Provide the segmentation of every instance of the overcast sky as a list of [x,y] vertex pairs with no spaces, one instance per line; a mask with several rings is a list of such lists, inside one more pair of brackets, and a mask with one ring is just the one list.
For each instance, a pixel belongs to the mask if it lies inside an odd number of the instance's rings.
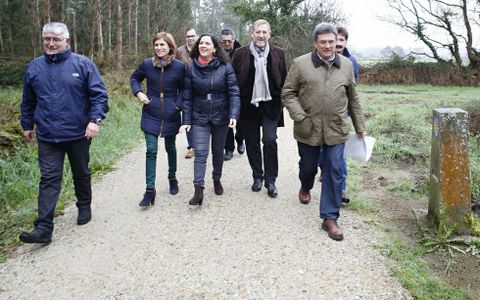
[[389,10],[385,1],[381,0],[338,0],[345,15],[348,19],[346,26],[349,32],[348,47],[356,49],[360,49],[374,47],[383,48],[387,46],[393,47],[398,46],[407,49],[422,46],[422,44],[415,41],[415,37],[403,31],[398,27],[379,20],[377,16],[385,16],[391,14],[391,10]]

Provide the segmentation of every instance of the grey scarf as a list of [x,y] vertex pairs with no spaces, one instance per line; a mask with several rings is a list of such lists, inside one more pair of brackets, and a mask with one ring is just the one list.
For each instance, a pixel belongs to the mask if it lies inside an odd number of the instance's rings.
[[268,41],[266,44],[265,50],[259,54],[255,46],[253,40],[250,45],[250,51],[254,58],[255,73],[251,104],[255,105],[257,107],[259,106],[259,102],[268,101],[272,100],[269,90],[269,84],[267,70],[267,58],[270,50]]

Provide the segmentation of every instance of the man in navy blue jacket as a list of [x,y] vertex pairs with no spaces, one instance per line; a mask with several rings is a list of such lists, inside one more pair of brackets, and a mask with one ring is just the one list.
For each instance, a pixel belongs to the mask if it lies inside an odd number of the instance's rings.
[[34,231],[21,233],[19,239],[26,243],[46,243],[51,241],[54,214],[61,187],[64,159],[67,154],[72,171],[78,210],[77,225],[87,224],[91,219],[91,179],[89,167],[89,148],[92,139],[98,136],[101,124],[108,110],[108,95],[107,90],[94,63],[85,57],[72,53],[69,44],[69,32],[66,24],[53,22],[45,25],[42,32],[44,55],[30,62],[25,73],[23,96],[21,106],[21,123],[26,141],[33,142],[37,139],[39,167],[41,175],[38,198],[38,216],[34,223]]

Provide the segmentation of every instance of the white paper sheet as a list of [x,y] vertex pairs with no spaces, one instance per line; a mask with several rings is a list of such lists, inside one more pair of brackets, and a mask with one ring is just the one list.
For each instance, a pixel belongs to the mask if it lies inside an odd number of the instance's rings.
[[350,132],[347,140],[345,144],[344,154],[346,157],[350,157],[354,159],[367,162],[370,159],[376,139],[372,137],[368,136],[362,139],[354,132]]

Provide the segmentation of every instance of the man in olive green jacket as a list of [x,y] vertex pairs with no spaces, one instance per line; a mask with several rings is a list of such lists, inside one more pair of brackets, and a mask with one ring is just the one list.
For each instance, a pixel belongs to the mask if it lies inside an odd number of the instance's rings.
[[300,158],[299,175],[301,186],[299,193],[299,199],[301,203],[308,204],[311,198],[310,194],[317,172],[318,150],[322,149],[324,157],[322,189],[320,199],[320,217],[324,220],[321,227],[328,232],[329,237],[335,240],[343,240],[343,234],[336,221],[339,216],[342,192],[341,181],[342,176],[341,167],[345,143],[351,126],[348,116],[350,114],[355,129],[361,138],[365,137],[364,119],[355,85],[353,66],[349,59],[335,53],[337,34],[336,28],[329,24],[322,23],[316,26],[313,36],[315,49],[310,53],[299,57],[295,59],[288,73],[286,81],[282,91],[282,101],[294,122],[294,136],[297,141]]

